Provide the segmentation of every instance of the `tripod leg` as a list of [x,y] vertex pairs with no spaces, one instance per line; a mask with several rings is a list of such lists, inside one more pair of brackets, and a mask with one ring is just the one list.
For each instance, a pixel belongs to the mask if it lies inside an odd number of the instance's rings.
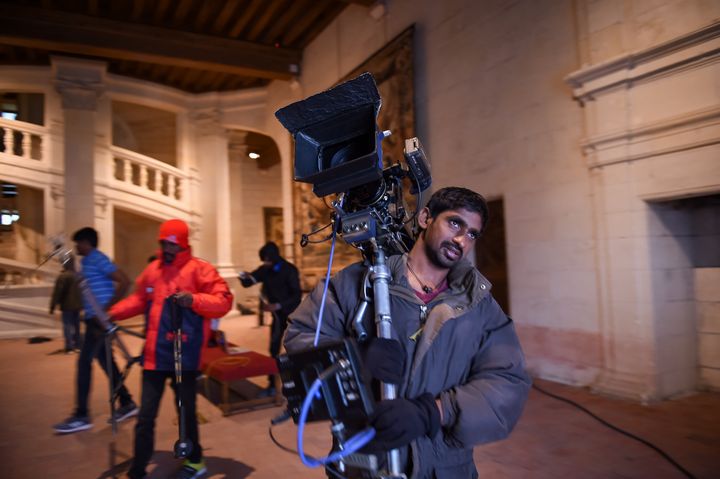
[[105,343],[106,366],[109,385],[110,397],[109,395],[110,409],[110,418],[113,436],[117,433],[117,423],[115,413],[115,399],[116,393],[114,381],[113,359],[112,354],[112,335],[106,334],[104,339]]
[[179,428],[179,437],[174,446],[174,454],[176,458],[186,458],[191,454],[193,445],[186,437],[185,410],[181,395],[182,381],[182,319],[178,315],[178,305],[174,298],[171,302],[171,315],[175,334],[173,346],[175,373],[175,384],[179,418],[178,422]]

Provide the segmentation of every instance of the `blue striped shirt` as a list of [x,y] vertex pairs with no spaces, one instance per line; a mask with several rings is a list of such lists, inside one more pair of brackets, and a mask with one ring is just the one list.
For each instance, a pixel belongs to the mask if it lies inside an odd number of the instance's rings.
[[[82,267],[82,275],[87,280],[87,284],[101,306],[105,307],[110,301],[114,295],[115,291],[115,287],[110,275],[117,270],[116,265],[103,253],[94,248],[88,255],[83,257],[81,261]],[[83,297],[86,318],[97,316],[87,299]]]

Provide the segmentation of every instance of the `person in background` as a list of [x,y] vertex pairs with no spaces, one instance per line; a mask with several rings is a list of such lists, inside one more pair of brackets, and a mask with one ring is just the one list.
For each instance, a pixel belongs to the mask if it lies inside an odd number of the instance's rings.
[[[109,312],[113,321],[122,320],[140,314],[146,314],[146,340],[143,351],[142,397],[138,421],[135,428],[134,455],[128,476],[133,479],[145,477],[147,466],[153,454],[155,423],[166,382],[170,379],[176,396],[181,396],[188,439],[192,444],[192,450],[175,477],[179,479],[192,479],[200,477],[207,472],[202,456],[196,411],[196,382],[199,375],[201,352],[209,337],[211,319],[223,317],[232,308],[233,296],[227,284],[212,265],[193,256],[189,241],[189,227],[184,221],[173,219],[165,222],[159,228],[158,239],[161,250],[157,259],[149,264],[137,279],[134,292],[127,298],[116,304]],[[174,344],[175,334],[171,322],[174,306],[182,322],[182,381],[179,388],[175,383]]]
[[[287,326],[287,320],[290,313],[301,303],[301,291],[298,270],[294,265],[281,257],[278,246],[272,242],[267,242],[259,251],[259,256],[262,263],[258,268],[249,273],[243,271],[238,275],[242,286],[246,288],[258,283],[262,283],[261,293],[262,299],[261,308],[272,313],[273,318],[271,329],[269,350],[272,357],[276,359],[280,352],[284,332]],[[271,396],[275,394],[275,390],[272,377],[269,377],[270,384],[263,395]]]
[[[77,363],[77,381],[76,408],[72,415],[62,422],[53,426],[57,433],[64,434],[72,433],[92,428],[89,412],[88,402],[91,385],[93,358],[97,359],[106,375],[110,366],[115,386],[121,383],[121,375],[114,360],[108,366],[105,339],[106,332],[96,318],[97,313],[93,308],[92,302],[87,297],[91,293],[97,305],[105,309],[116,303],[127,291],[130,283],[126,274],[121,270],[103,253],[97,249],[99,237],[96,230],[88,226],[75,232],[72,238],[75,244],[76,252],[83,257],[81,261],[81,276],[85,279],[89,292],[83,295],[85,333]],[[118,391],[120,405],[115,412],[115,420],[119,422],[138,414],[138,409],[126,387],[122,385]]]
[[74,270],[74,262],[71,254],[62,259],[62,271],[56,279],[51,298],[49,309],[50,315],[54,314],[55,309],[59,308],[61,312],[65,345],[64,352],[69,353],[80,350],[80,313],[82,309],[82,299],[77,276]]

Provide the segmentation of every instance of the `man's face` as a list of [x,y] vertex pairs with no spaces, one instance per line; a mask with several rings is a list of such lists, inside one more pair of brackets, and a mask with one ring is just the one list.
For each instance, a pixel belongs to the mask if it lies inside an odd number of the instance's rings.
[[82,256],[86,256],[93,249],[91,243],[85,240],[81,240],[79,241],[75,241],[75,248],[77,253]]
[[165,240],[161,240],[160,243],[164,263],[169,264],[173,262],[176,256],[182,249],[180,245]]
[[439,214],[434,218],[430,218],[428,209],[424,209],[420,214],[419,223],[424,230],[422,234],[424,241],[425,252],[429,260],[438,267],[449,268],[464,258],[473,247],[480,234],[482,226],[482,219],[480,214],[466,209],[447,210]]

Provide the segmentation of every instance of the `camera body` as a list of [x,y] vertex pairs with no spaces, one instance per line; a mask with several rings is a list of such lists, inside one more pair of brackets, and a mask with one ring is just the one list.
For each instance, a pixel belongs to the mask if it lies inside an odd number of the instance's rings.
[[364,422],[373,411],[374,403],[369,380],[363,376],[362,367],[354,340],[348,338],[344,340],[327,343],[322,346],[295,353],[278,356],[278,364],[283,386],[283,394],[288,402],[287,410],[297,425],[299,418],[302,404],[313,382],[324,372],[334,367],[338,367],[338,371],[324,380],[320,392],[320,398],[314,398],[311,404],[307,420],[311,422],[329,420],[352,423]]
[[382,101],[371,73],[364,74],[328,90],[282,108],[276,112],[276,117],[295,138],[295,181],[313,184],[313,193],[319,197],[338,193],[338,198],[332,202],[336,231],[349,243],[365,252],[367,243],[373,240],[392,254],[408,251],[413,241],[412,234],[407,228],[409,215],[403,199],[403,178],[410,178],[410,193],[418,194],[431,186],[431,177],[427,159],[418,138],[405,140],[405,165],[395,164],[383,169],[381,140],[390,132],[380,132],[376,123]]

